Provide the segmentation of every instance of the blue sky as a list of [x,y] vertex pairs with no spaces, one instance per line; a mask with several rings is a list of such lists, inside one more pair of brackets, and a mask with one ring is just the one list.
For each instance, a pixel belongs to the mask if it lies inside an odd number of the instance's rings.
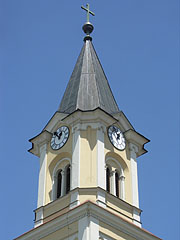
[[[179,80],[179,5],[177,0],[119,0],[115,1],[89,0],[90,6],[97,16],[90,18],[95,28],[92,36],[94,45],[104,69],[119,107],[126,115],[136,130],[152,141],[146,146],[148,153],[138,159],[140,207],[143,211],[142,216],[143,227],[159,237],[169,240],[179,239],[179,165],[179,123],[180,119]],[[0,202],[1,206],[1,239],[12,239],[32,228],[34,216],[33,211],[36,207],[38,183],[38,175],[39,167],[38,158],[27,152],[31,145],[28,140],[40,132],[57,109],[62,97],[83,43],[84,34],[81,28],[85,21],[86,15],[80,7],[86,1],[52,0],[33,0],[29,1],[19,0],[0,0],[0,77],[1,81],[0,98],[0,104],[1,116],[0,120],[1,172],[0,176],[1,192]]]

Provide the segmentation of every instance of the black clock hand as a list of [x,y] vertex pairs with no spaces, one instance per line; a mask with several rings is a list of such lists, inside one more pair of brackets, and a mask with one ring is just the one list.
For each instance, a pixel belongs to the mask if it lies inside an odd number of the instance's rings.
[[120,137],[120,133],[117,133],[117,138],[119,141]]
[[56,132],[54,132],[54,135],[58,137],[58,133]]
[[58,136],[58,140],[61,138],[62,134],[62,132],[60,132]]

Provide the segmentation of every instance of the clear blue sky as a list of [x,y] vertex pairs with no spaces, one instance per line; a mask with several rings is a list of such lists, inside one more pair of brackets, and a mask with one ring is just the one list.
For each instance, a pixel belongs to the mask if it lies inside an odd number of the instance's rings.
[[[149,152],[138,159],[140,206],[143,211],[142,216],[143,227],[161,238],[169,240],[179,239],[179,161],[179,107],[179,27],[179,8],[177,0],[118,0],[114,1],[90,0],[90,7],[96,14],[91,20],[95,28],[93,35],[93,43],[100,59],[120,109],[124,112],[136,130],[152,141],[146,146]],[[0,224],[1,228],[0,235],[3,240],[12,239],[32,228],[34,216],[33,211],[36,207],[38,183],[38,175],[39,167],[38,158],[27,152],[31,145],[28,140],[39,133],[57,109],[69,79],[83,43],[83,33],[81,28],[85,21],[85,12],[79,7],[87,1],[51,0],[0,0],[0,79],[1,83],[0,96],[0,109],[1,113],[0,124],[1,167],[0,182],[1,195],[0,200],[1,211]]]

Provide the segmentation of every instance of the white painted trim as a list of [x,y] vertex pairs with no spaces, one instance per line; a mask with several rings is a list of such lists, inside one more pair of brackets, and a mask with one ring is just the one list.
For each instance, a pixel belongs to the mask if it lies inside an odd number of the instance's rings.
[[72,145],[72,157],[71,174],[71,190],[72,190],[80,186],[80,135],[79,124],[74,127],[73,126],[72,132],[73,136],[71,137],[73,138]]
[[86,216],[85,217],[80,219],[78,222],[78,239],[81,240],[90,240],[89,237],[89,218],[90,217]]
[[98,219],[91,216],[90,217],[89,232],[89,240],[94,240],[99,239],[99,221]]
[[[65,161],[65,160],[69,162],[70,166],[71,164],[71,159],[69,158],[63,158],[59,160],[54,168],[52,176],[54,178],[58,169],[59,169],[59,165],[64,161]],[[67,165],[68,165],[68,164],[67,163]]]
[[139,208],[139,199],[138,188],[138,184],[137,167],[136,154],[138,151],[138,147],[135,145],[131,143],[129,144],[130,154],[131,171],[132,193],[132,205],[138,208]]
[[138,226],[141,227],[142,227],[140,219],[140,215],[138,211],[134,208],[133,211],[133,223]]
[[83,240],[98,240],[99,238],[99,221],[98,219],[93,217],[88,214],[85,217],[80,219],[78,223],[78,239]]
[[38,208],[45,205],[45,199],[46,183],[46,176],[47,160],[47,143],[44,144],[44,145],[40,147],[40,162],[39,179],[38,194],[38,198],[37,207]]
[[108,161],[112,160],[113,161],[118,165],[118,169],[116,169],[120,171],[120,177],[123,176],[124,176],[124,172],[122,167],[120,163],[119,164],[119,160],[118,162],[115,158],[111,157],[107,157],[106,160],[106,164],[111,167],[110,163],[109,165],[108,162]]
[[35,218],[34,226],[35,228],[41,225],[42,223],[43,225],[43,207],[40,208],[36,211]]
[[104,126],[103,126],[99,124],[99,126],[97,130],[97,186],[102,188],[105,189],[106,189],[106,180],[105,182],[106,176],[105,162],[104,149]]
[[105,192],[99,189],[97,192],[97,201],[96,201],[99,206],[106,208],[106,199]]
[[[136,225],[124,220],[122,217],[119,217],[111,212],[103,208],[101,208],[95,204],[88,202],[84,204],[83,204],[78,207],[71,210],[64,214],[50,221],[45,224],[43,224],[38,228],[33,229],[33,230],[28,232],[17,238],[15,239],[18,240],[35,240],[39,239],[44,238],[52,233],[61,229],[70,224],[85,218],[85,216],[92,216],[92,217],[97,219],[101,222],[103,222],[114,228],[114,229],[126,234],[130,237],[129,238],[135,239],[158,240],[159,240],[159,238],[141,228],[137,227]],[[80,240],[83,238],[77,238]],[[67,217],[68,219],[68,224],[67,221]],[[92,239],[95,240],[97,239]]]

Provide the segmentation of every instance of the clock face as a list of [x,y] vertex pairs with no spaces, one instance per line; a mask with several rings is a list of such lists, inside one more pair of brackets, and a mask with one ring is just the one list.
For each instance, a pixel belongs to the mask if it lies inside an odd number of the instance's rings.
[[119,150],[124,150],[126,146],[126,143],[125,138],[123,134],[118,127],[117,127],[113,125],[109,127],[108,130],[108,135],[110,140],[114,147],[118,149]]
[[51,147],[53,150],[57,150],[63,147],[66,142],[67,142],[69,135],[69,128],[66,126],[62,126],[55,131],[57,132],[54,132],[51,140]]

